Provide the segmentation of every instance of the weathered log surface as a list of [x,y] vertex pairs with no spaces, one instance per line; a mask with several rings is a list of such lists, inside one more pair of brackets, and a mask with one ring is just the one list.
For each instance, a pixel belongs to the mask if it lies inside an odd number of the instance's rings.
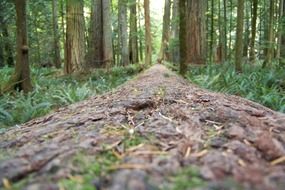
[[[120,155],[120,164],[113,167],[112,172],[103,176],[94,176],[95,185],[99,189],[121,190],[126,189],[157,189],[154,187],[171,187],[170,176],[174,176],[179,169],[194,165],[198,167],[200,177],[210,183],[199,189],[211,189],[215,188],[234,189],[234,187],[227,187],[226,179],[231,178],[245,189],[285,189],[285,161],[281,159],[285,154],[285,115],[271,110],[260,105],[236,96],[231,96],[207,91],[189,83],[161,65],[155,65],[137,77],[113,91],[61,109],[45,117],[33,120],[21,126],[12,128],[4,134],[0,134],[0,179],[7,179],[13,182],[32,176],[27,180],[26,189],[58,189],[57,182],[71,175],[76,175],[77,169],[72,163],[71,158],[79,152],[84,151],[86,156],[98,156],[107,149]],[[132,135],[137,135],[147,140],[143,143],[131,149],[121,148],[121,141]]]

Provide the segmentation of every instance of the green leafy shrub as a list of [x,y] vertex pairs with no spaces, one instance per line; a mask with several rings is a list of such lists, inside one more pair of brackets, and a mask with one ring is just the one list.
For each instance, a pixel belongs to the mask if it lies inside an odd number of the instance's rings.
[[[34,118],[45,115],[53,109],[71,104],[85,99],[89,97],[112,89],[128,80],[134,75],[141,71],[141,65],[132,65],[125,67],[116,67],[108,71],[101,69],[95,71],[95,72],[88,75],[70,76],[63,76],[57,77],[58,70],[49,68],[32,68],[32,76],[34,91],[26,95],[19,92],[14,92],[10,94],[6,94],[0,97],[0,133],[4,131],[6,127],[26,122]],[[2,86],[8,81],[13,69],[6,67],[0,70],[1,81],[0,84]]]
[[239,74],[235,72],[234,66],[229,64],[224,64],[222,65],[209,65],[202,67],[191,67],[187,74],[187,78],[193,82],[204,88],[223,93],[241,96],[253,101],[257,102],[277,111],[284,112],[285,114],[285,74],[284,69],[277,66],[272,66],[271,68],[267,68],[263,69],[259,64],[254,65],[246,64],[243,67],[243,73]]

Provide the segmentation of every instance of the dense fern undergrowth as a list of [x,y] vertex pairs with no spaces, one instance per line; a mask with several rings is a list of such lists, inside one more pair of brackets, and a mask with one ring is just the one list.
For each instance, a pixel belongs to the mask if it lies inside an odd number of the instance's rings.
[[260,64],[253,65],[249,64],[243,64],[243,73],[239,74],[235,72],[234,66],[231,64],[224,64],[222,65],[209,65],[202,67],[190,67],[186,77],[193,82],[204,88],[214,91],[233,95],[237,95],[248,99],[261,104],[274,110],[279,111],[285,113],[285,76],[284,67],[277,66],[273,66],[270,68],[265,68],[264,70]]
[[[142,65],[131,65],[127,67],[115,67],[109,71],[99,70],[88,75],[66,76],[60,76],[59,71],[55,69],[47,68],[32,68],[32,79],[34,88],[33,92],[26,95],[19,92],[15,92],[1,96],[0,97],[0,133],[5,131],[8,127],[26,122],[34,118],[44,115],[57,108],[71,104],[80,101],[97,94],[108,91],[130,79],[136,74],[142,70]],[[9,79],[14,69],[6,67],[0,70],[0,86],[3,86]]]

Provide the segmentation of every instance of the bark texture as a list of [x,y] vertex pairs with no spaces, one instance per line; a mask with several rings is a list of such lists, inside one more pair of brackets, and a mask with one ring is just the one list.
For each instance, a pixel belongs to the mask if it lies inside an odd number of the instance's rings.
[[144,0],[144,4],[145,18],[145,46],[146,44],[145,51],[145,64],[147,65],[151,65],[152,59],[152,44],[151,31],[150,14],[150,4],[149,0]]
[[66,57],[64,70],[66,74],[70,74],[76,72],[81,72],[85,70],[86,70],[85,53],[85,24],[83,12],[83,1],[81,0],[67,0],[67,6],[66,4],[67,10],[66,9],[67,14],[66,19],[67,26],[66,33]]
[[61,66],[60,46],[59,41],[60,43],[60,34],[58,28],[58,1],[56,0],[52,0],[52,5],[53,19],[53,23],[54,47],[53,51],[54,57],[54,64],[56,68],[60,68]]
[[119,28],[120,49],[120,57],[121,57],[120,61],[120,65],[128,65],[129,63],[129,57],[128,38],[128,28],[127,17],[128,19],[127,12],[127,0],[119,0],[118,4],[119,8],[118,12]]
[[243,58],[242,60],[243,54],[243,41],[244,17],[244,0],[238,0],[237,18],[237,22],[236,39],[236,46],[235,63],[236,71],[238,72],[242,72],[242,64]]
[[130,26],[129,30],[130,30],[129,36],[130,34],[129,41],[129,49],[130,63],[134,64],[139,62],[138,41],[138,36],[137,38],[138,33],[137,24],[137,0],[130,0],[129,4],[130,12]]
[[27,34],[27,16],[26,11],[27,1],[25,0],[15,0],[16,14],[16,25],[17,29],[16,38],[16,62],[14,74],[12,76],[6,87],[4,87],[4,92],[6,91],[10,91],[14,89],[16,89],[22,91],[26,93],[30,92],[32,89],[32,85],[30,76],[29,57],[28,35]]
[[[242,189],[246,190],[259,189],[284,190],[285,172],[284,158],[285,152],[285,115],[273,111],[255,103],[238,97],[209,92],[189,83],[168,70],[163,65],[156,65],[144,73],[112,92],[63,108],[43,118],[39,118],[0,134],[0,179],[5,178],[15,183],[24,177],[26,189],[59,189],[59,185],[69,180],[75,185],[85,183],[98,189],[118,190],[135,189],[186,189],[180,184],[201,184],[196,189]],[[102,168],[106,167],[106,162],[110,163],[107,172],[88,176],[88,180],[80,176],[90,173],[98,167]],[[185,183],[174,184],[176,178],[185,179]],[[191,171],[181,177],[181,171]],[[117,161],[108,161],[109,156]]]
[[188,45],[187,58],[189,63],[192,64],[205,64],[206,58],[206,28],[205,26],[206,22],[205,18],[206,8],[206,1],[204,0],[187,0],[187,10],[188,16],[187,14],[188,20],[187,24],[188,34],[188,39],[187,43]]
[[163,21],[163,28],[162,35],[161,46],[159,54],[159,61],[162,62],[163,60],[168,61],[169,59],[169,44],[170,26],[171,8],[171,4],[170,0],[165,0],[164,12]]

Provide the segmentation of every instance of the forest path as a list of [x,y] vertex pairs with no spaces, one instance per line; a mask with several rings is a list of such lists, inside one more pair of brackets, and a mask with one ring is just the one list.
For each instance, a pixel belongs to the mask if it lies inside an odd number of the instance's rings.
[[[285,115],[275,112],[260,105],[239,97],[210,92],[199,88],[189,83],[162,65],[155,65],[137,77],[113,91],[61,109],[45,117],[34,120],[19,127],[14,128],[0,135],[0,177],[2,185],[7,186],[7,180],[16,182],[24,178],[24,185],[29,190],[39,189],[44,190],[59,189],[58,185],[64,178],[80,184],[87,183],[100,189],[124,190],[129,189],[167,189],[183,189],[183,178],[188,186],[203,189],[211,189],[215,187],[219,189],[237,189],[239,185],[232,184],[242,184],[242,189],[285,189]],[[189,177],[173,178],[181,168]]]

